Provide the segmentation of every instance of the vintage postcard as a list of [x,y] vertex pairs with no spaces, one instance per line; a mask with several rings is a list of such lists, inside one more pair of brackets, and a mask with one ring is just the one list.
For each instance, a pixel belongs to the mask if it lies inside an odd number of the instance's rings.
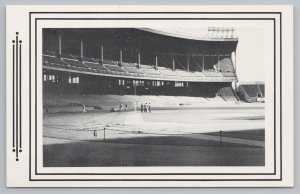
[[293,6],[104,6],[17,6],[7,6],[7,37],[6,41],[7,55],[6,73],[7,91],[7,187],[289,187],[293,185]]

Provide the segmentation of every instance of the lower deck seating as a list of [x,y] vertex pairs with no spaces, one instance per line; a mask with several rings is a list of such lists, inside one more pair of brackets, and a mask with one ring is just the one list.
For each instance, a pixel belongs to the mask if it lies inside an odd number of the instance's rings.
[[189,106],[194,106],[192,105],[199,106],[204,105],[208,103],[214,103],[225,102],[224,99],[219,96],[212,98],[195,97],[183,96],[166,96],[160,95],[162,96],[148,95],[143,96],[127,95],[90,95],[68,94],[64,94],[44,93],[43,98],[43,106],[46,107],[71,106],[74,105],[79,106],[84,105],[90,107],[95,107],[95,109],[99,109],[110,110],[113,108],[118,108],[121,104],[125,105],[126,104],[131,107],[138,106],[142,103],[150,103],[154,107],[165,107],[184,106],[182,105]]
[[237,101],[236,95],[235,94],[232,88],[233,87],[223,87],[225,88],[221,88],[218,92],[218,93],[224,100],[229,101]]
[[250,84],[248,85],[242,85],[243,88],[249,97],[257,97],[260,92],[257,84]]
[[263,84],[258,84],[258,86],[261,92],[263,97],[265,97],[265,85]]

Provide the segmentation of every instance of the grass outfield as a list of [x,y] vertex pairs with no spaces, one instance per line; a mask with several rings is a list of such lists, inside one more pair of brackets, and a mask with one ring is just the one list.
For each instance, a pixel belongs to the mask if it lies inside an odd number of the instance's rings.
[[[264,108],[219,108],[213,109],[171,110],[155,110],[151,113],[129,112],[104,112],[44,115],[43,124],[43,156],[44,166],[49,167],[55,167],[112,166],[261,166],[265,165],[265,152],[264,141],[265,137],[264,124]],[[103,125],[106,129],[104,141]],[[96,137],[93,130],[99,130]],[[222,131],[222,137],[220,138],[220,131]]]
[[181,137],[148,137],[144,138],[133,138],[109,140],[105,142],[101,141],[84,141],[60,144],[44,145],[44,166],[49,167],[78,167],[115,166],[261,166],[265,165],[264,152],[264,148],[261,147],[247,146],[239,144],[225,143],[220,142]]

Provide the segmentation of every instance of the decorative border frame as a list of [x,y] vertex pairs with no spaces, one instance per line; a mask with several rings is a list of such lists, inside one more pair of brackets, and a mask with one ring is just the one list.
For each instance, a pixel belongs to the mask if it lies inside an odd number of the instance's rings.
[[[32,48],[31,41],[34,40],[35,42],[34,50],[35,54],[34,62],[35,66],[35,75],[32,75],[32,70],[30,65],[29,75],[30,79],[29,81],[30,85],[29,110],[30,129],[29,150],[29,181],[282,181],[282,108],[282,12],[29,12],[29,19],[29,64],[33,64],[32,61],[31,54]],[[279,166],[280,178],[264,179],[188,179],[113,179],[36,179],[32,178],[32,173],[31,147],[32,145],[31,136],[33,132],[35,135],[35,143],[34,147],[36,156],[37,152],[37,110],[37,70],[36,72],[37,64],[36,36],[37,28],[37,24],[39,20],[173,20],[178,20],[273,20],[274,28],[274,107],[275,109],[274,116],[274,172],[272,173],[199,173],[149,173],[145,174],[137,173],[139,174],[129,173],[130,174],[122,173],[37,173],[37,158],[35,156],[34,167],[35,175],[112,175],[145,175],[143,176],[152,175],[276,175],[277,169]],[[279,107],[276,107],[276,65],[277,67],[276,58],[276,50],[278,45],[276,42],[276,18],[199,18],[35,18],[34,24],[30,23],[34,14],[167,14],[229,14],[274,14],[280,17],[280,57],[279,66],[280,64],[280,103]],[[276,142],[276,119],[278,112],[280,116],[280,142]],[[32,93],[35,89],[35,115],[31,114]],[[280,164],[276,164],[276,146],[278,145],[280,149]],[[32,24],[35,28],[35,37],[31,37],[31,30]],[[34,76],[35,82],[35,88],[31,88],[32,76]],[[32,129],[32,116],[35,118],[35,129]]]
[[12,152],[15,152],[16,161],[19,161],[19,156],[22,151],[22,114],[21,116],[22,108],[22,81],[21,83],[22,75],[21,67],[22,65],[22,41],[19,37],[19,32],[16,32],[16,36],[14,40],[12,40],[12,56],[13,76],[12,74],[13,81],[13,85],[12,89],[13,95],[13,115],[12,117],[13,125]]

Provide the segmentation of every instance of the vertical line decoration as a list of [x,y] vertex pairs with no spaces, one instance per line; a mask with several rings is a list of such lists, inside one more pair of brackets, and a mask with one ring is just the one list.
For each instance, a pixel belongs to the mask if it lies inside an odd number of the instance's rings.
[[13,76],[13,123],[12,128],[13,132],[12,145],[12,150],[16,155],[16,161],[19,161],[19,156],[22,151],[22,131],[21,127],[22,127],[21,106],[21,85],[22,83],[21,78],[22,48],[22,40],[19,40],[19,34],[17,31],[16,34],[15,40],[12,40],[12,51]]

